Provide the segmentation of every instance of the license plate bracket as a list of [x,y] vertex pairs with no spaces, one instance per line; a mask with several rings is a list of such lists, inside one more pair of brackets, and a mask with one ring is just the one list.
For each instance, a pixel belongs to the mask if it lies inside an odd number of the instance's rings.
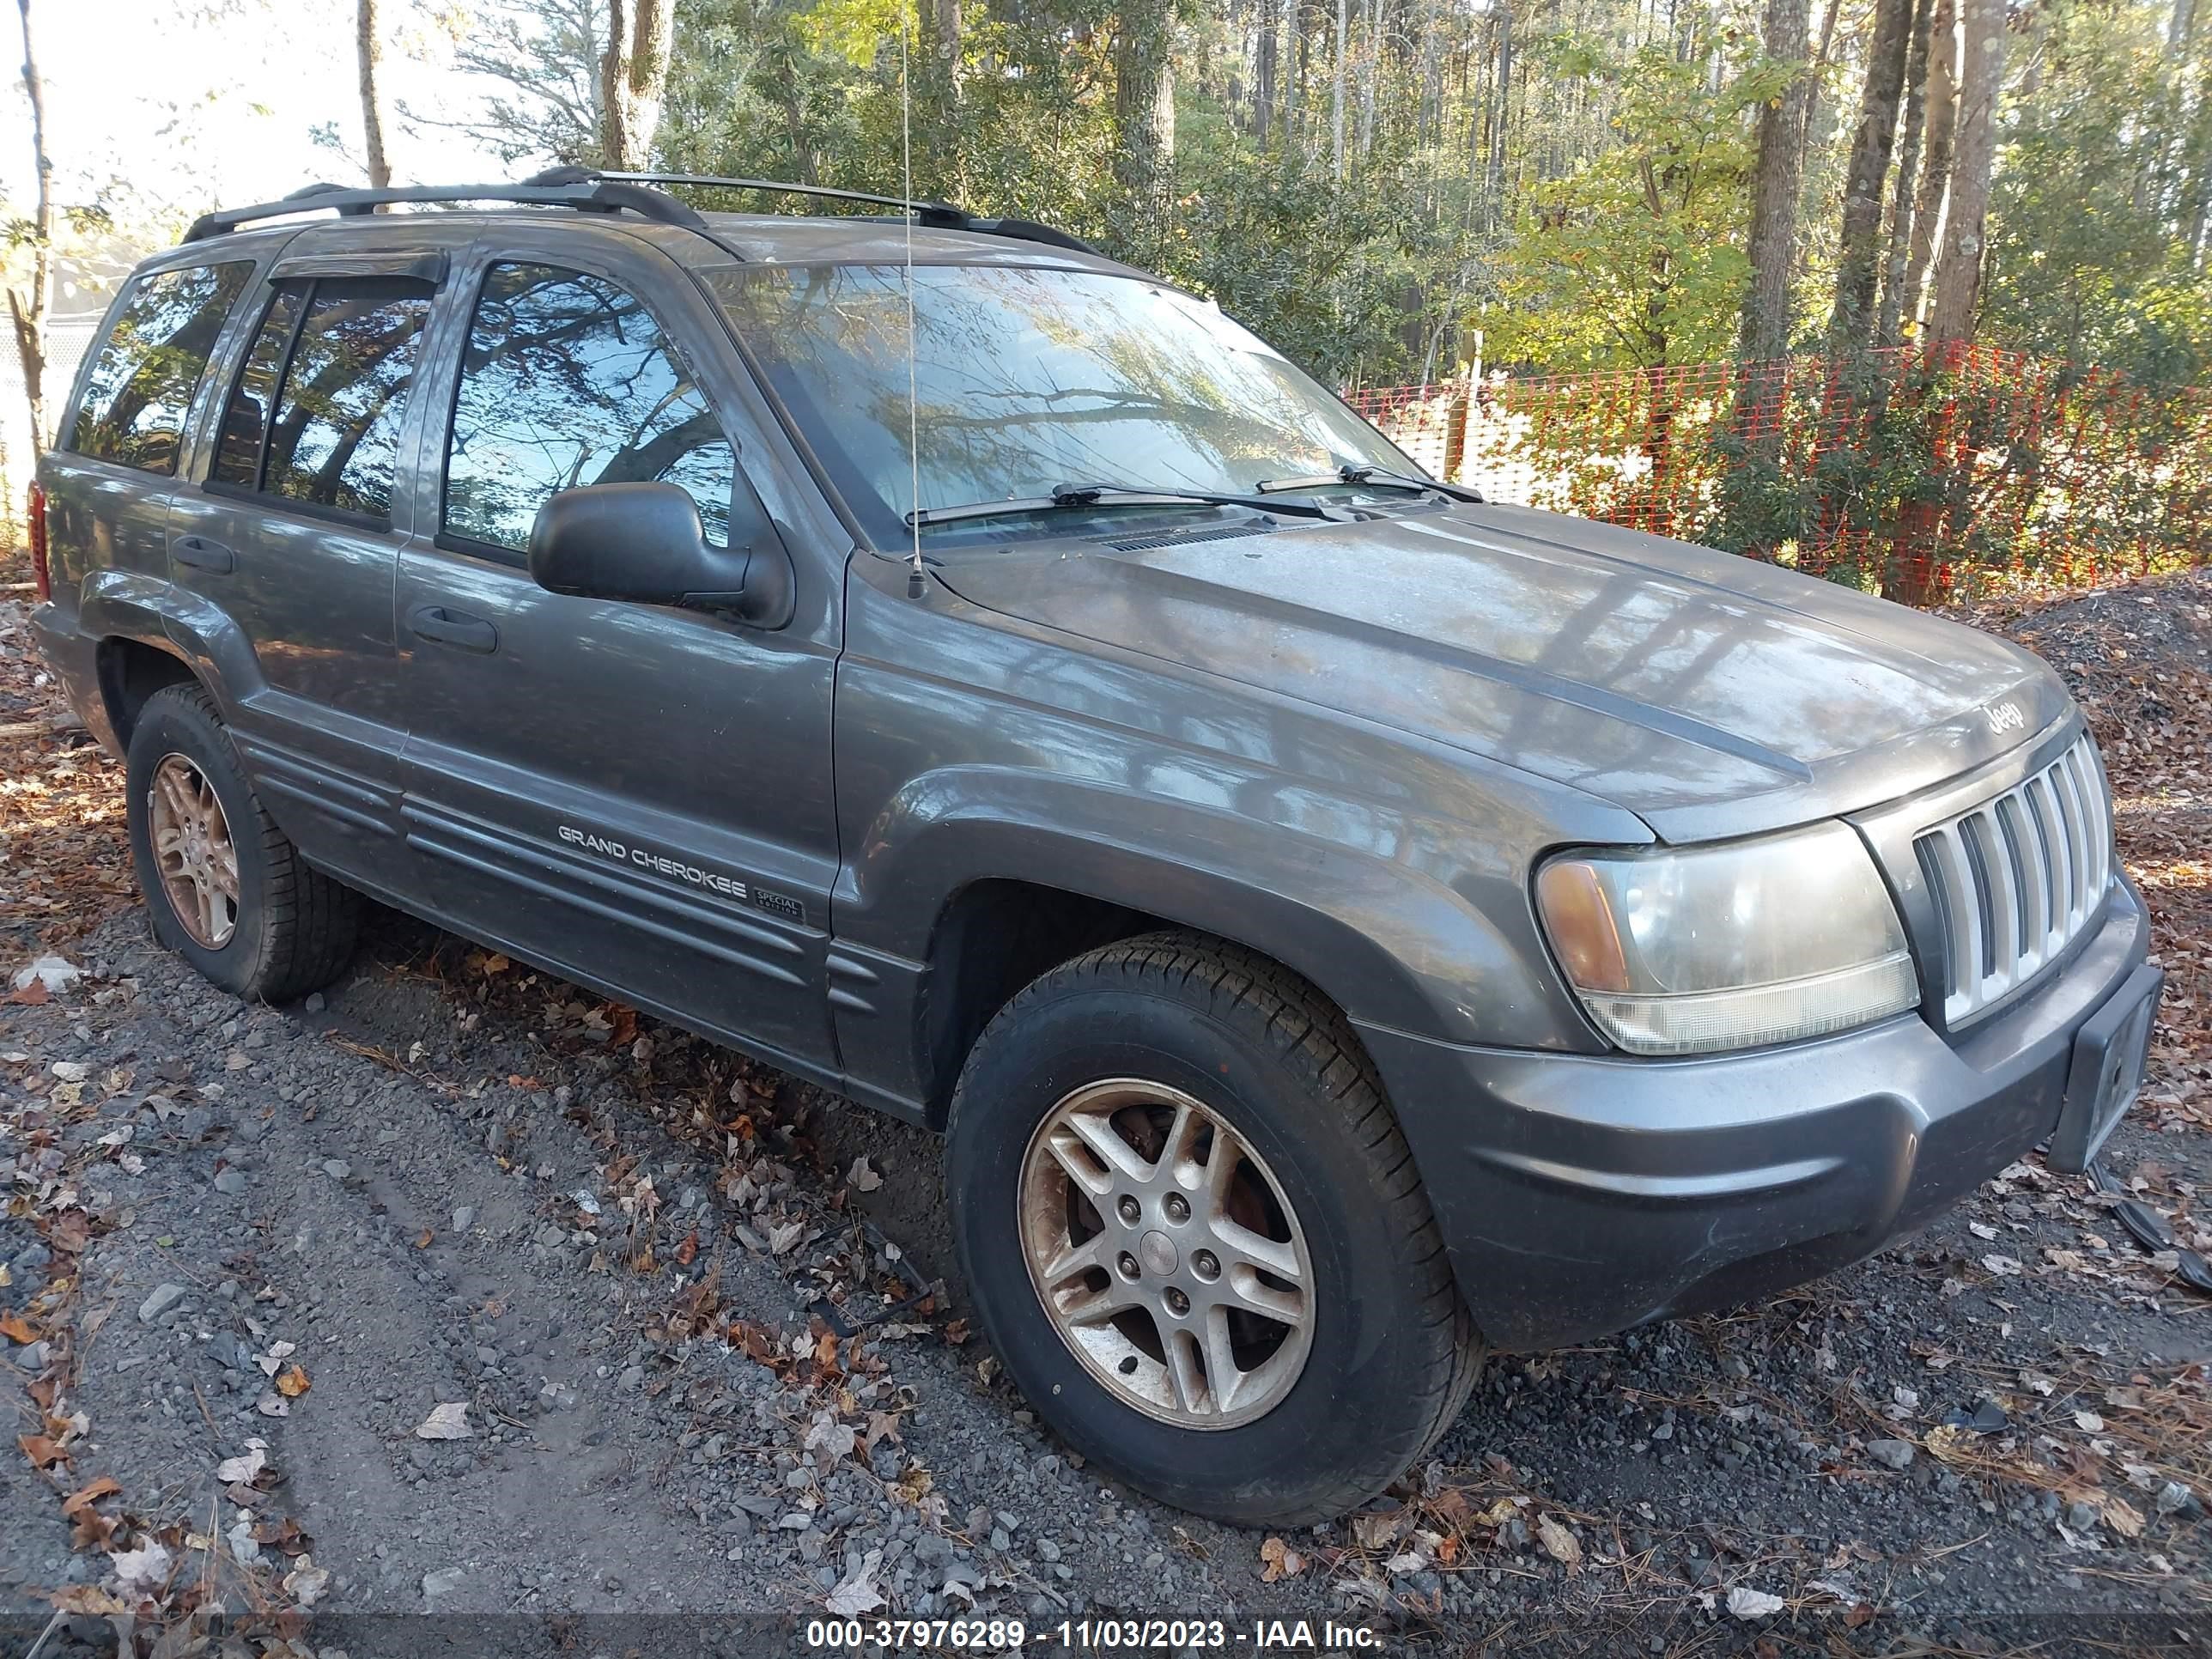
[[2051,1139],[2048,1163],[2053,1169],[2069,1173],[2085,1170],[2137,1097],[2142,1085],[2149,1043],[2165,978],[2162,969],[2144,963],[2094,1012],[2076,1035],[2059,1120]]

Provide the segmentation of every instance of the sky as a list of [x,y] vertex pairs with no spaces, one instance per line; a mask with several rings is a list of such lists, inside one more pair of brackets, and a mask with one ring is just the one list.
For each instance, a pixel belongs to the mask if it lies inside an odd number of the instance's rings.
[[[352,0],[32,0],[32,27],[46,90],[47,143],[61,203],[89,201],[120,179],[155,207],[194,211],[280,197],[309,182],[364,183]],[[387,41],[383,64],[388,101],[435,113],[452,111],[481,93],[474,78],[434,64],[443,52],[425,47],[416,22],[411,52],[407,8],[387,3],[399,38]],[[461,135],[432,131],[411,133],[392,121],[386,143],[395,182],[470,182],[510,178],[514,172]],[[33,198],[28,101],[20,80],[20,37],[12,6],[0,18],[0,191],[21,211]],[[344,150],[317,144],[313,131],[334,125]]]

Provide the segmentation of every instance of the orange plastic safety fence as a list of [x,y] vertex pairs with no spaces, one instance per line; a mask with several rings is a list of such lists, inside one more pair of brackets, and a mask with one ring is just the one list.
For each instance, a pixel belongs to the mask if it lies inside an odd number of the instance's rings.
[[1971,568],[2007,568],[2077,584],[2201,557],[2212,533],[2212,392],[2141,386],[2119,374],[1976,346],[1934,354],[1913,347],[1750,364],[1726,362],[1354,391],[1347,400],[1433,474],[1479,486],[1490,498],[1590,516],[1762,556],[1920,599],[1941,597]]

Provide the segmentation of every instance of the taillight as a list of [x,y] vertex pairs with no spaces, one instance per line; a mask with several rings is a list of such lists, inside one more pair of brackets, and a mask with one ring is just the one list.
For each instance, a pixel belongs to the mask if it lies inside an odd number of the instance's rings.
[[33,481],[29,489],[27,515],[28,537],[37,599],[42,602],[51,599],[52,594],[46,516],[46,500],[42,485]]

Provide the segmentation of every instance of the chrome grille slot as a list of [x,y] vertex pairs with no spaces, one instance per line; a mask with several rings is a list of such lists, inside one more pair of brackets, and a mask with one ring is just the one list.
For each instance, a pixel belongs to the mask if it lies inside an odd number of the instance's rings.
[[1919,834],[1914,844],[1936,897],[1945,949],[1944,1014],[1949,1028],[1971,1021],[2034,981],[2080,934],[2100,909],[2112,877],[2112,817],[2103,775],[2092,741],[2085,733],[2051,763],[2021,783]]

